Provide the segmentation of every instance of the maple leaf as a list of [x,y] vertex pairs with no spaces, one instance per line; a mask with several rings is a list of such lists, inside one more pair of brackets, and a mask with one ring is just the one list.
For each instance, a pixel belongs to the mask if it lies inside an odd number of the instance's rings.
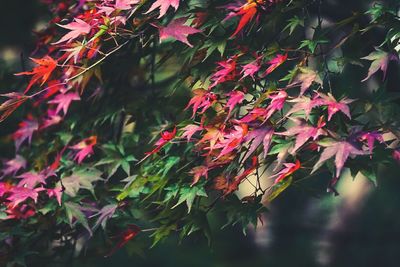
[[383,79],[385,79],[388,66],[390,61],[394,60],[398,61],[399,60],[398,56],[392,53],[388,53],[380,50],[378,50],[369,54],[368,56],[361,58],[367,60],[372,61],[372,62],[368,71],[368,74],[366,78],[361,81],[363,82],[367,80],[380,69],[383,73]]
[[288,56],[287,54],[282,55],[280,54],[277,55],[266,64],[268,64],[270,65],[265,72],[264,75],[267,75],[271,73],[272,72],[286,61]]
[[66,114],[72,101],[76,101],[80,100],[79,94],[75,92],[70,92],[72,93],[65,93],[59,94],[52,100],[47,102],[50,104],[57,104],[56,113],[57,115],[62,109],[65,116],[65,114]]
[[118,204],[111,204],[104,206],[100,211],[91,216],[92,217],[94,217],[99,216],[95,224],[92,229],[92,231],[94,231],[101,225],[104,230],[106,228],[106,224],[109,219],[111,219],[115,212],[118,207]]
[[242,69],[241,74],[243,74],[241,78],[239,79],[241,80],[248,76],[250,76],[254,81],[254,75],[259,71],[260,67],[259,63],[257,61],[253,61],[253,62],[247,64],[243,66],[242,65]]
[[94,168],[79,168],[75,169],[71,175],[66,177],[62,177],[62,184],[64,185],[66,194],[72,197],[75,197],[77,193],[80,189],[85,189],[91,191],[93,194],[93,184],[94,182],[102,180],[101,175],[102,173],[98,170]]
[[15,158],[4,162],[3,164],[3,168],[1,171],[1,177],[4,177],[10,175],[14,175],[20,170],[26,168],[26,164],[28,163],[26,161],[22,156],[18,155],[17,154]]
[[202,139],[200,140],[199,140],[198,144],[201,144],[207,142],[209,143],[209,146],[206,148],[210,150],[210,153],[215,147],[216,143],[223,140],[224,138],[224,132],[221,130],[217,128],[213,127],[206,127],[205,130],[207,131],[206,134],[204,134]]
[[335,141],[330,144],[325,148],[320,157],[318,161],[314,166],[311,174],[321,167],[324,162],[331,158],[335,156],[336,178],[339,178],[340,175],[345,163],[349,156],[354,157],[358,155],[364,155],[367,153],[357,148],[351,143],[347,141]]
[[204,113],[208,108],[212,106],[212,105],[216,100],[217,99],[215,94],[200,88],[198,89],[193,90],[194,95],[191,99],[188,104],[185,108],[185,110],[192,106],[193,111],[192,115],[192,119],[194,117],[198,109],[201,109],[200,113]]
[[[258,161],[257,156],[253,156],[252,158],[252,162],[250,167],[246,169],[240,174],[233,178],[232,182],[228,183],[226,183],[226,187],[224,188],[223,189],[224,196],[225,196],[237,190],[241,182],[249,175],[254,171],[256,170],[258,165]],[[219,182],[221,187],[221,185],[224,183]]]
[[161,132],[161,137],[155,144],[156,148],[155,148],[151,151],[146,153],[148,156],[156,153],[165,145],[169,142],[174,138],[175,138],[176,132],[177,130],[175,126],[174,128],[171,132],[167,131],[165,131]]
[[85,35],[90,33],[91,27],[89,24],[82,20],[78,18],[74,18],[74,21],[68,24],[64,25],[56,24],[59,26],[66,29],[71,30],[67,34],[63,36],[60,40],[54,43],[53,44],[53,45],[62,43],[63,42],[70,42],[75,39],[81,35]]
[[52,197],[56,198],[56,199],[58,203],[60,207],[62,203],[62,194],[64,190],[63,190],[61,185],[59,182],[55,188],[46,189],[47,193],[50,198]]
[[239,8],[234,16],[241,16],[239,23],[236,29],[232,35],[231,34],[231,38],[237,35],[253,18],[257,13],[257,2],[255,1],[248,1],[248,2]]
[[124,10],[128,10],[132,8],[132,5],[138,4],[141,1],[139,0],[116,0],[115,3],[115,9]]
[[209,168],[206,166],[199,166],[195,167],[189,172],[192,176],[193,174],[193,180],[191,186],[195,185],[200,179],[202,177],[206,177],[204,178],[208,179],[208,174]]
[[42,86],[49,78],[52,73],[56,67],[58,62],[49,56],[46,56],[40,59],[30,58],[33,62],[37,64],[39,66],[34,67],[32,71],[16,73],[15,75],[19,76],[20,75],[33,75],[27,87],[24,92],[25,93],[37,82],[41,80],[40,86]]
[[278,183],[284,179],[285,178],[291,175],[301,167],[301,164],[299,160],[295,160],[297,161],[294,163],[284,163],[283,165],[285,166],[280,172],[275,175],[274,175],[271,177],[279,176],[275,179],[274,184],[274,185]]
[[370,154],[370,158],[372,158],[373,151],[374,147],[375,141],[380,141],[378,142],[383,143],[384,141],[382,134],[376,131],[371,131],[373,132],[364,132],[359,134],[359,140],[362,141],[367,141],[367,143],[369,150]]
[[24,187],[20,187],[16,186],[17,187],[13,187],[8,191],[12,193],[11,194],[6,200],[10,201],[10,205],[12,208],[23,202],[29,198],[36,202],[39,195],[38,192],[45,190],[44,188],[38,188],[32,189]]
[[1,113],[0,118],[0,122],[4,121],[9,116],[21,105],[26,101],[30,98],[29,97],[23,94],[21,94],[16,92],[12,92],[10,93],[4,94],[0,94],[0,96],[6,97],[9,98],[9,99],[0,105],[0,111]]
[[235,56],[230,58],[225,61],[221,61],[217,63],[218,65],[217,70],[211,77],[212,82],[213,80],[213,84],[210,85],[210,89],[221,83],[234,79],[236,75],[236,63],[237,57]]
[[105,257],[109,257],[115,253],[115,252],[121,248],[127,243],[135,237],[141,230],[137,225],[131,224],[129,226],[128,224],[128,229],[123,232],[119,235],[119,240],[115,247],[106,255],[105,256]]
[[188,143],[189,142],[194,134],[199,131],[203,130],[203,127],[197,125],[191,124],[190,124],[186,126],[182,129],[183,131],[183,135],[182,133],[181,138],[187,138]]
[[229,117],[229,115],[235,107],[238,104],[242,103],[244,99],[245,94],[241,91],[235,90],[237,91],[233,91],[228,94],[229,98],[227,102],[226,107],[228,107],[229,110],[228,115]]
[[28,140],[29,145],[31,142],[32,136],[34,132],[38,130],[39,126],[38,122],[35,119],[29,118],[28,119],[23,121],[19,123],[19,128],[12,136],[15,141],[16,150],[18,151],[21,144],[26,140]]
[[202,32],[201,31],[201,30],[185,25],[187,19],[185,18],[179,18],[171,22],[165,27],[160,27],[159,30],[160,38],[160,42],[170,37],[184,43],[190,47],[193,47],[193,45],[189,43],[188,39],[187,39],[189,35]]
[[25,187],[31,189],[33,189],[36,185],[41,184],[45,185],[46,183],[45,178],[46,180],[46,176],[44,174],[40,173],[30,172],[26,172],[16,177],[16,178],[20,178],[21,180],[18,184],[19,187]]
[[0,182],[0,197],[2,197],[6,194],[10,192],[10,191],[13,187],[13,185],[7,182],[6,183],[4,182]]
[[274,133],[274,129],[270,127],[264,127],[266,128],[262,128],[256,129],[252,131],[246,136],[245,141],[251,141],[250,145],[243,160],[244,161],[259,147],[261,143],[263,144],[264,154],[264,158],[267,156],[268,152],[272,139],[272,137]]
[[215,148],[222,148],[221,152],[220,153],[217,158],[219,158],[233,151],[234,150],[241,144],[248,132],[248,125],[246,124],[242,124],[240,125],[236,125],[234,126],[234,130],[230,131],[227,133],[223,134],[222,139],[216,146],[215,144]]
[[303,95],[305,92],[312,84],[314,82],[321,84],[322,84],[322,81],[319,76],[318,73],[308,68],[300,67],[299,69],[299,73],[295,76],[292,83],[287,86],[289,87],[299,85],[300,85],[300,95]]
[[326,130],[322,129],[326,124],[323,120],[322,121],[323,117],[321,117],[316,127],[308,125],[301,121],[297,121],[297,126],[290,127],[287,131],[278,133],[275,133],[279,135],[290,136],[296,136],[296,140],[295,145],[290,152],[292,154],[294,153],[302,146],[311,138],[314,142],[319,136],[323,135],[327,135]]
[[173,7],[175,10],[175,12],[178,8],[180,3],[180,0],[158,0],[154,2],[147,12],[144,13],[147,14],[158,8],[160,9],[160,13],[158,17],[159,18],[163,17],[166,13],[169,8],[169,7]]
[[350,119],[351,119],[350,108],[349,110],[348,104],[349,104],[355,101],[352,99],[344,98],[339,101],[339,102],[334,98],[332,94],[328,93],[328,95],[327,95],[320,93],[319,94],[322,99],[322,102],[319,102],[320,104],[328,107],[328,121],[330,121],[333,115],[340,111],[344,114]]
[[84,159],[92,154],[93,154],[93,148],[95,144],[96,146],[97,140],[97,136],[91,136],[89,137],[84,139],[78,143],[73,146],[69,147],[74,150],[78,150],[78,152],[76,154],[74,159],[80,164]]
[[305,116],[305,119],[309,120],[308,119],[310,114],[313,108],[323,105],[324,101],[322,98],[321,99],[317,93],[313,98],[308,98],[310,97],[303,96],[289,100],[286,102],[295,103],[291,109],[287,112],[286,116],[288,116],[294,113],[296,113],[300,111],[304,112]]
[[8,205],[7,208],[5,212],[8,214],[6,219],[18,219],[18,220],[22,219],[26,219],[35,215],[36,213],[34,209],[34,208],[29,205],[24,204],[19,206],[14,206]]
[[63,118],[57,114],[56,110],[50,109],[48,109],[47,112],[47,117],[43,119],[42,126],[41,124],[40,129],[44,129],[49,127],[53,125],[55,125],[61,122]]

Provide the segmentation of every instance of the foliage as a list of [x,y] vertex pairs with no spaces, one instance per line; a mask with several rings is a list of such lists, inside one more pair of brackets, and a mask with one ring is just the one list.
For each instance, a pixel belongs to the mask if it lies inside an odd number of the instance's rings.
[[[395,78],[400,50],[400,32],[399,3],[364,1],[365,7],[334,22],[324,15],[325,2],[309,0],[198,1],[194,0],[94,0],[90,1],[46,0],[53,16],[47,28],[38,33],[37,48],[32,56],[32,70],[19,72],[21,90],[3,94],[7,99],[0,107],[0,121],[12,117],[21,121],[10,135],[15,144],[15,157],[4,161],[0,186],[1,207],[0,218],[2,261],[12,266],[37,261],[41,258],[64,259],[67,250],[78,256],[83,246],[89,246],[95,237],[104,233],[106,241],[99,250],[100,255],[109,256],[129,242],[148,242],[147,236],[156,244],[176,231],[183,238],[197,232],[211,239],[209,213],[215,211],[224,215],[226,226],[240,224],[244,232],[249,224],[257,225],[265,206],[293,184],[320,173],[331,173],[326,189],[337,194],[335,187],[345,167],[355,175],[359,173],[377,183],[377,168],[400,158],[398,93],[389,86]],[[241,198],[235,193],[247,182],[254,188],[249,195]],[[372,42],[370,36],[377,33],[381,37]],[[350,77],[350,83],[343,83],[343,77]]]

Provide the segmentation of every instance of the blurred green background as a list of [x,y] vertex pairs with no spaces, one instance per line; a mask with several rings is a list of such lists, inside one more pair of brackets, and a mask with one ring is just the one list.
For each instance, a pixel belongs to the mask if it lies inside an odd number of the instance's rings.
[[[209,246],[205,237],[195,236],[179,244],[176,237],[172,237],[167,241],[149,250],[141,249],[137,243],[129,243],[125,249],[119,251],[111,258],[94,257],[90,250],[84,251],[76,260],[72,256],[67,266],[97,266],[132,266],[145,267],[149,266],[178,267],[213,266],[217,267],[254,266],[281,266],[285,267],[304,266],[330,266],[334,267],[349,266],[400,266],[400,203],[398,165],[379,170],[377,189],[363,177],[357,177],[354,181],[349,175],[345,175],[339,185],[340,196],[336,197],[324,193],[325,187],[330,177],[316,176],[306,182],[290,188],[277,198],[269,208],[270,212],[263,220],[265,224],[256,229],[249,229],[247,235],[243,235],[240,227],[220,229],[221,223],[218,214],[211,214],[210,219],[214,222],[213,241]],[[0,31],[0,92],[16,91],[18,83],[12,74],[24,68],[24,63],[35,48],[33,30],[41,27],[49,17],[45,5],[33,0],[15,0],[9,1],[1,0]],[[355,4],[363,1],[325,1],[334,3],[333,8],[329,8],[329,15],[333,18],[343,18],[343,13],[361,8]],[[13,128],[14,120],[0,126],[0,134],[3,141]],[[1,151],[0,158],[8,157],[12,151]]]

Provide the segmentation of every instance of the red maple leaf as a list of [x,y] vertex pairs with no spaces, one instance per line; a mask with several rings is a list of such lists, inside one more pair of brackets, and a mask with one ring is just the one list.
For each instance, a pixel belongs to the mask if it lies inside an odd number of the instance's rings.
[[274,70],[286,61],[288,56],[287,54],[283,55],[279,54],[274,58],[272,59],[267,63],[271,66],[269,66],[264,74],[265,75],[267,75],[274,71]]
[[106,255],[104,256],[107,257],[108,257],[112,255],[118,250],[135,237],[141,230],[137,225],[131,224],[127,226],[129,227],[129,228],[120,234],[118,238],[119,240],[115,247]]
[[52,73],[56,67],[58,62],[49,56],[46,56],[40,59],[31,58],[31,60],[37,64],[38,66],[34,67],[32,71],[16,73],[15,75],[19,76],[20,75],[33,75],[24,93],[25,93],[37,82],[41,80],[41,82],[40,86],[42,86],[49,78]]
[[301,164],[299,160],[298,161],[297,159],[295,163],[284,163],[285,168],[280,171],[280,172],[273,176],[271,177],[279,176],[275,179],[274,184],[280,183],[278,182],[282,181],[285,178],[289,176],[299,169],[301,166]]

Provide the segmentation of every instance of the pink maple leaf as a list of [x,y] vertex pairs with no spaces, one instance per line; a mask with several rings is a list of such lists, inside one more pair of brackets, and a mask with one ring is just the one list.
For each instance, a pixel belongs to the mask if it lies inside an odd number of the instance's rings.
[[81,141],[73,146],[70,147],[71,149],[79,151],[76,154],[74,159],[80,164],[85,158],[93,154],[93,148],[95,144],[96,146],[97,140],[97,136],[93,136],[86,138]]
[[217,148],[222,148],[222,149],[218,157],[219,158],[229,153],[238,148],[240,144],[244,141],[244,139],[248,132],[248,128],[247,124],[242,124],[240,125],[236,125],[235,124],[234,129],[223,135],[223,139],[214,147]]
[[217,98],[215,94],[211,92],[207,91],[203,89],[196,89],[194,90],[193,91],[194,95],[191,99],[188,104],[185,108],[185,110],[192,106],[193,111],[192,115],[192,119],[194,117],[198,109],[202,109],[199,113],[204,113],[208,108],[212,106],[212,105],[216,100]]
[[288,94],[284,91],[282,90],[278,92],[278,93],[270,95],[269,97],[271,100],[271,102],[269,106],[267,107],[264,121],[265,120],[269,119],[275,112],[281,110],[283,107],[286,101]]
[[190,47],[194,47],[193,46],[187,39],[189,35],[201,32],[201,30],[185,25],[187,19],[185,18],[178,18],[180,19],[176,19],[170,23],[165,27],[160,27],[159,30],[160,38],[160,42],[170,37],[184,43]]
[[13,186],[14,185],[12,185],[8,183],[0,182],[0,197],[2,197],[6,194],[10,192],[10,191]]
[[271,73],[272,72],[286,61],[288,56],[287,54],[281,55],[283,54],[279,54],[268,62],[269,66],[270,65],[265,72],[264,75],[267,75]]
[[286,101],[290,103],[295,103],[291,109],[287,112],[286,116],[288,116],[294,113],[296,113],[300,111],[304,112],[305,116],[305,119],[309,120],[308,119],[312,109],[323,104],[325,100],[321,99],[317,93],[313,98],[310,99],[309,97],[303,96],[295,98],[291,100]]
[[249,148],[243,160],[244,162],[261,144],[262,142],[263,146],[264,154],[264,158],[267,156],[272,139],[274,133],[274,129],[270,127],[264,127],[266,128],[262,128],[256,129],[252,131],[246,136],[245,141],[249,141],[251,142],[249,146]]
[[234,79],[236,75],[236,61],[237,57],[235,56],[230,58],[225,61],[221,61],[216,64],[218,64],[217,71],[212,75],[211,79],[214,83],[210,85],[210,89],[221,83]]
[[63,191],[61,185],[59,184],[54,188],[50,189],[46,189],[47,193],[50,198],[53,197],[57,199],[57,201],[61,207],[61,203],[62,195]]
[[371,131],[373,132],[366,132],[359,134],[359,139],[362,141],[367,141],[367,143],[369,150],[370,154],[370,158],[372,158],[373,151],[375,143],[375,141],[380,141],[378,142],[383,143],[384,141],[382,134],[376,131]]
[[160,13],[158,17],[159,18],[163,17],[166,13],[169,8],[169,7],[173,7],[175,10],[175,12],[178,8],[180,3],[180,0],[159,0],[155,1],[147,12],[144,13],[147,14],[158,8],[160,9]]
[[70,42],[75,39],[81,35],[85,35],[90,33],[91,27],[89,24],[82,20],[74,17],[74,21],[68,24],[64,25],[56,24],[71,31],[66,34],[60,40],[52,44],[58,44],[64,42]]
[[399,60],[398,56],[392,53],[389,53],[379,50],[373,52],[367,56],[360,59],[364,59],[372,61],[372,62],[368,71],[368,74],[366,78],[361,81],[363,82],[367,80],[380,69],[383,73],[383,79],[385,79],[388,66],[390,61],[394,60],[397,61]]
[[194,134],[197,132],[202,130],[204,128],[198,125],[190,124],[186,126],[182,129],[184,131],[182,135],[181,134],[181,138],[187,138],[188,143],[189,142]]
[[138,4],[141,1],[139,0],[116,0],[115,3],[115,9],[124,10],[128,10],[132,8],[132,5]]
[[228,115],[229,117],[229,115],[235,107],[238,104],[242,103],[244,99],[245,94],[241,91],[235,90],[237,91],[233,91],[227,94],[229,97],[228,102],[227,100],[226,108],[227,106],[229,110]]
[[30,117],[30,118],[19,123],[19,128],[12,136],[15,141],[16,150],[18,151],[21,144],[26,140],[28,140],[29,145],[31,142],[32,136],[34,132],[38,130],[39,126],[38,122],[34,119]]
[[49,127],[53,125],[55,125],[61,122],[62,121],[62,117],[58,115],[57,114],[56,110],[50,109],[48,109],[47,112],[47,116],[48,117],[44,118],[42,125],[41,124],[40,129],[44,129]]
[[325,130],[323,128],[326,124],[323,120],[322,121],[323,117],[321,117],[316,127],[309,125],[308,125],[301,121],[299,121],[297,126],[291,127],[286,131],[285,132],[277,133],[278,135],[291,136],[296,136],[295,146],[294,146],[290,152],[291,153],[293,154],[311,138],[314,142],[319,136],[327,134]]
[[244,75],[239,79],[241,80],[248,76],[250,76],[254,81],[254,75],[259,71],[260,67],[259,63],[257,61],[253,61],[253,62],[247,64],[242,67],[241,75],[242,74]]
[[335,157],[336,175],[336,179],[338,179],[340,175],[345,163],[349,156],[354,157],[358,155],[364,155],[367,153],[357,148],[351,143],[347,141],[335,141],[325,148],[320,157],[318,161],[315,165],[311,173],[313,173],[322,166],[324,162],[333,157]]
[[328,93],[328,95],[327,95],[320,93],[319,94],[322,99],[321,105],[327,106],[328,110],[328,121],[330,121],[333,115],[340,111],[344,114],[350,119],[351,119],[350,109],[349,108],[348,104],[352,103],[354,100],[352,99],[344,98],[339,101],[338,101],[334,98],[332,94]]
[[19,187],[25,187],[31,189],[33,189],[36,185],[41,184],[45,185],[46,183],[45,178],[46,180],[46,176],[43,174],[41,173],[27,172],[15,177],[21,179],[19,183],[18,184]]
[[33,200],[35,202],[37,202],[38,194],[39,196],[38,192],[45,190],[44,188],[38,188],[32,189],[25,187],[18,187],[18,186],[10,189],[11,195],[6,199],[10,201],[10,205],[12,208],[23,202],[29,198]]
[[75,92],[70,92],[72,93],[59,94],[52,100],[47,102],[50,104],[57,104],[56,113],[58,114],[62,109],[65,116],[65,114],[66,114],[72,101],[76,101],[80,100],[79,94]]
[[3,177],[9,175],[14,175],[20,170],[26,168],[26,164],[27,164],[26,160],[21,156],[19,155],[15,155],[17,156],[13,159],[6,161],[3,163],[4,167],[1,171],[2,175],[0,176]]

